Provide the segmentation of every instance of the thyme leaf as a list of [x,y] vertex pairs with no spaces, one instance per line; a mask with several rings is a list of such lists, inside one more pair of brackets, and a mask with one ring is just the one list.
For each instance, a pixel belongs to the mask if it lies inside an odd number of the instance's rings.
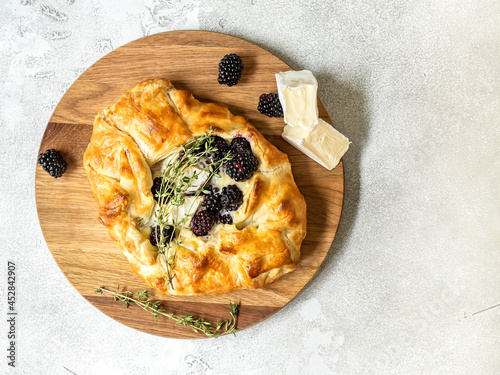
[[127,308],[133,303],[145,310],[153,315],[155,320],[161,315],[174,320],[179,324],[190,327],[197,333],[204,334],[209,337],[217,338],[222,335],[233,334],[237,333],[237,324],[239,312],[238,303],[229,303],[231,320],[223,321],[218,321],[214,324],[198,317],[189,315],[181,316],[166,312],[161,306],[161,302],[152,300],[148,295],[148,290],[139,290],[137,294],[137,298],[133,297],[134,293],[130,291],[119,291],[119,285],[115,291],[106,289],[104,286],[100,286],[94,293],[104,294],[105,293],[112,294],[115,300],[124,302]]
[[[187,144],[180,147],[179,151],[169,157],[170,162],[163,171],[161,179],[161,185],[157,194],[158,200],[158,208],[155,213],[160,233],[160,239],[157,244],[160,262],[165,273],[167,283],[174,289],[173,280],[175,276],[174,269],[177,246],[181,246],[181,241],[175,241],[175,230],[171,231],[170,239],[165,238],[163,233],[165,229],[171,226],[175,228],[185,223],[193,214],[194,199],[183,218],[178,219],[178,207],[185,203],[185,197],[187,192],[204,172],[208,173],[208,177],[194,193],[195,198],[203,194],[208,194],[207,184],[213,176],[219,176],[217,173],[222,165],[231,159],[231,151],[228,151],[219,161],[202,163],[201,161],[208,158],[218,150],[212,143],[214,139],[211,135],[213,128],[212,126],[209,132],[204,134]],[[189,175],[189,168],[193,166],[200,167],[199,173],[195,170]],[[169,217],[174,223],[168,223]]]

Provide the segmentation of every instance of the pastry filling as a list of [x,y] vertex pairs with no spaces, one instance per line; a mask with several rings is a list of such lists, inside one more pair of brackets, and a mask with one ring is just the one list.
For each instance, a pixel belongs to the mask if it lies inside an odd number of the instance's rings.
[[181,230],[191,230],[197,237],[207,237],[216,224],[233,224],[234,214],[242,204],[247,180],[251,178],[258,167],[258,159],[253,155],[250,143],[243,137],[233,138],[229,145],[223,137],[205,134],[188,144],[180,147],[178,151],[152,167],[154,181],[151,190],[156,203],[153,217],[147,225],[151,227],[150,238],[151,244],[157,247],[161,262],[171,286],[174,276],[176,245],[183,246],[178,237]]
[[156,203],[153,216],[147,225],[151,226],[150,241],[161,253],[173,243],[177,243],[176,235],[183,228],[190,230],[198,237],[208,236],[213,227],[219,223],[224,224],[233,224],[234,213],[242,204],[247,182],[258,168],[258,161],[252,152],[251,145],[246,139],[241,137],[233,138],[229,144],[223,137],[205,134],[188,144],[183,146],[175,153],[155,165],[151,169],[154,181],[151,190]]

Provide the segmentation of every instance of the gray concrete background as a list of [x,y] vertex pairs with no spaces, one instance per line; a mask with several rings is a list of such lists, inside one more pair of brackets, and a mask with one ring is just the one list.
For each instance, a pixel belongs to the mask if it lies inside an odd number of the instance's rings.
[[[313,1],[295,2],[280,0],[205,1],[3,0],[0,6],[0,124],[1,128],[0,149],[0,219],[1,259],[0,272],[1,340],[0,373],[7,373],[6,259],[18,264],[18,368],[8,373],[33,374],[496,374],[500,372],[500,165],[500,2],[495,0],[349,1]],[[37,150],[48,118],[67,88],[89,66],[111,50],[146,35],[176,29],[198,29],[222,32],[241,37],[269,50],[297,69],[311,69],[319,79],[319,95],[337,128],[354,142],[345,157],[346,191],[343,218],[331,251],[318,275],[301,294],[277,315],[237,335],[214,340],[182,341],[151,336],[123,326],[97,311],[72,288],[56,265],[47,248],[38,224],[34,196],[34,175]]]

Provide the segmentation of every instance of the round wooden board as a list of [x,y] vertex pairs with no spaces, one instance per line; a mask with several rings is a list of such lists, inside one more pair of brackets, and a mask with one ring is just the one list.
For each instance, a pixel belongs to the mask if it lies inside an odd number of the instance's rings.
[[[163,77],[171,80],[176,88],[189,90],[200,101],[218,102],[228,107],[233,114],[244,116],[263,133],[268,140],[289,156],[295,180],[307,203],[307,235],[301,249],[301,260],[296,270],[264,288],[256,290],[244,290],[224,295],[180,296],[164,296],[151,290],[150,294],[154,299],[161,300],[165,310],[181,315],[196,315],[213,321],[228,319],[228,302],[240,302],[240,311],[238,329],[242,330],[265,319],[279,310],[300,292],[316,273],[328,252],[338,226],[342,209],[344,182],[342,161],[333,171],[328,171],[285,142],[280,136],[284,125],[282,118],[269,118],[259,113],[256,108],[261,93],[277,92],[274,73],[291,69],[288,65],[262,48],[235,37],[217,33],[200,31],[174,31],[142,38],[119,48],[99,60],[77,79],[60,101],[48,124],[40,146],[40,153],[52,147],[60,151],[70,166],[61,179],[53,179],[38,166],[36,172],[36,198],[39,220],[47,245],[61,270],[77,291],[102,312],[128,326],[155,335],[177,338],[197,338],[206,337],[161,316],[155,323],[153,316],[134,306],[128,308],[108,295],[95,294],[95,290],[102,285],[112,289],[118,287],[134,291],[149,289],[132,271],[123,253],[109,236],[107,230],[97,219],[98,208],[82,164],[83,154],[90,140],[94,118],[98,111],[116,102],[121,95],[141,81],[148,78]],[[221,58],[227,53],[236,53],[241,56],[245,67],[238,85],[231,87],[217,84],[218,64]],[[330,122],[323,105],[318,101],[320,116]]]

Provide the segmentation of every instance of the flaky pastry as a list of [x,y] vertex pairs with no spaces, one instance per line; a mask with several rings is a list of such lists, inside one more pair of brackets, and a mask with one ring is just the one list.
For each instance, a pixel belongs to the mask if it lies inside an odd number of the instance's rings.
[[[306,233],[306,204],[294,181],[288,157],[271,144],[244,117],[232,115],[226,107],[212,103],[202,103],[195,99],[189,91],[176,90],[167,79],[151,79],[142,82],[122,96],[116,104],[101,111],[96,116],[91,139],[83,159],[84,166],[99,207],[99,219],[109,230],[110,235],[119,245],[128,259],[134,272],[153,288],[163,294],[181,295],[226,293],[244,288],[260,288],[294,269],[300,259],[300,247]],[[251,151],[258,161],[258,167],[252,177],[244,181],[235,182],[226,175],[212,181],[213,185],[236,184],[243,194],[243,202],[233,214],[233,224],[217,223],[207,236],[196,236],[189,227],[176,228],[178,242],[171,244],[175,248],[174,271],[175,277],[169,282],[158,255],[158,248],[150,242],[151,227],[157,205],[151,190],[155,168],[181,147],[208,133],[221,137],[229,143],[235,137],[245,138],[251,144]]]

